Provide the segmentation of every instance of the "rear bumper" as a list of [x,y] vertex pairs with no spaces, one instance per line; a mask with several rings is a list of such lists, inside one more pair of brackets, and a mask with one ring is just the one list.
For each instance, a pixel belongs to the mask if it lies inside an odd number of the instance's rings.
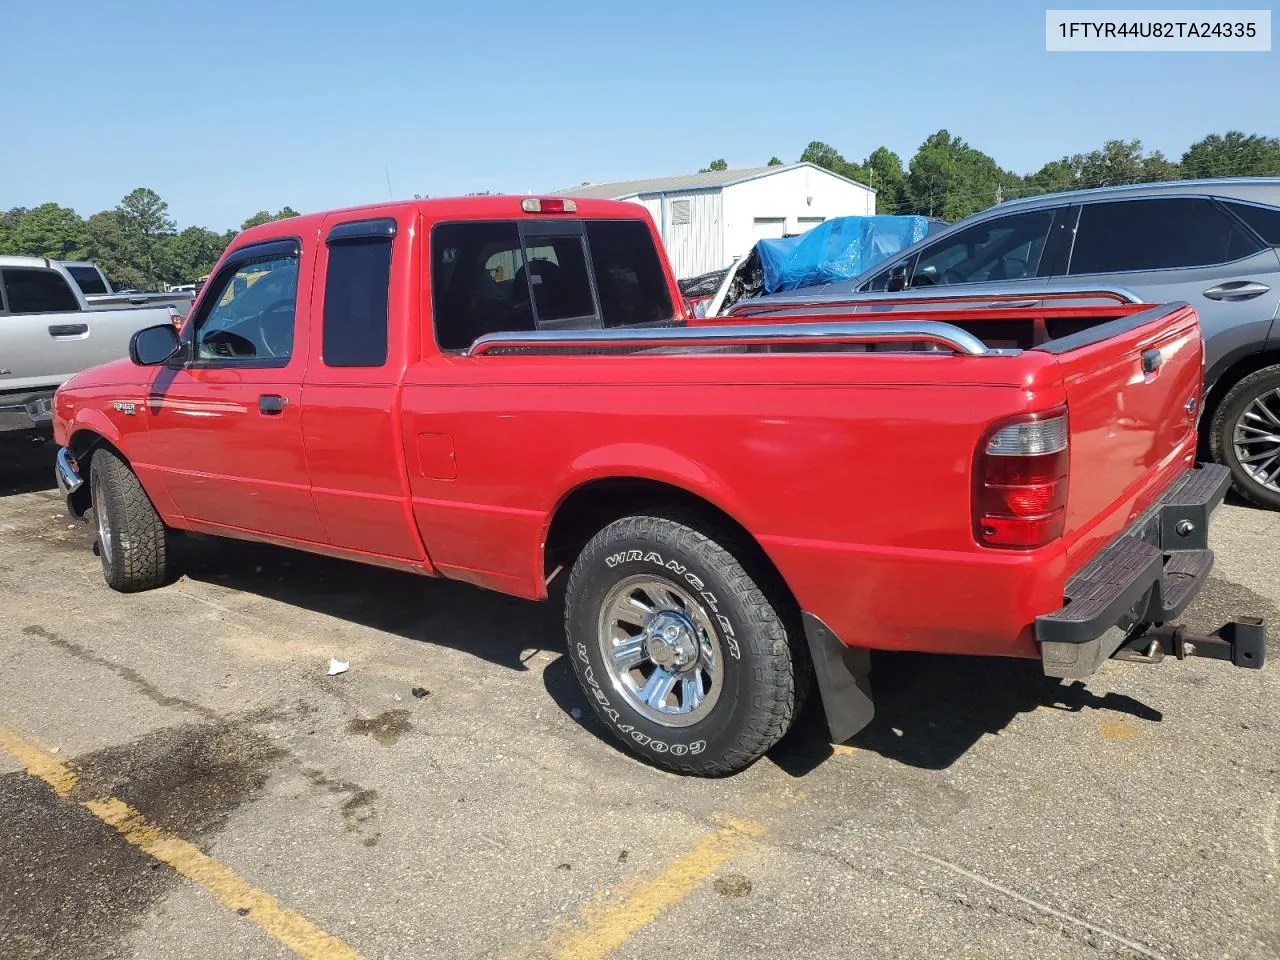
[[[1036,618],[1035,631],[1046,675],[1079,679],[1095,673],[1105,660],[1120,652],[1151,646],[1142,642],[1152,624],[1167,624],[1182,613],[1207,581],[1214,557],[1207,539],[1210,514],[1219,506],[1230,484],[1229,470],[1216,464],[1202,464],[1183,473],[1152,506],[1068,580],[1063,608]],[[1221,658],[1249,668],[1262,666],[1262,624],[1251,620],[1247,631],[1225,630],[1212,642],[1229,648]],[[1247,644],[1249,656],[1235,655],[1235,644]],[[1178,654],[1182,658],[1185,649],[1179,641]],[[1211,649],[1207,637],[1203,649]],[[1193,654],[1197,644],[1188,645]],[[1158,648],[1160,640],[1152,634]]]
[[0,433],[37,430],[42,431],[51,431],[52,427],[54,390],[50,389],[19,394],[0,394]]

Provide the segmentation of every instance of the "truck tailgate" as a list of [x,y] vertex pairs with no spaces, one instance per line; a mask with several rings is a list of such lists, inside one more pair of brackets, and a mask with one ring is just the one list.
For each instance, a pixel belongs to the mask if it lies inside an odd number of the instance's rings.
[[1203,348],[1198,319],[1193,309],[1184,303],[1150,308],[1039,347],[1057,355],[1066,395],[1070,437],[1069,492],[1064,536],[1070,568],[1078,567],[1160,495],[1179,471],[1194,462],[1197,420],[1201,404]]

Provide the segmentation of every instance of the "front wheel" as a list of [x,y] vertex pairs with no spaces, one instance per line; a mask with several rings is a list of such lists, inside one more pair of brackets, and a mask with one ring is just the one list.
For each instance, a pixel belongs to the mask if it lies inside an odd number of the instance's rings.
[[136,592],[160,586],[169,580],[171,569],[171,555],[168,530],[129,465],[112,450],[100,446],[93,454],[90,465],[90,490],[97,549],[107,584],[119,592]]
[[1280,510],[1280,364],[1253,372],[1232,387],[1219,405],[1211,427],[1211,440],[1215,459],[1230,469],[1237,492],[1258,505]]
[[786,733],[801,704],[809,668],[794,631],[789,631],[781,614],[743,564],[732,535],[719,535],[725,544],[675,520],[656,516],[630,516],[610,524],[592,538],[574,564],[566,593],[566,627],[570,657],[580,683],[597,715],[628,748],[652,763],[678,772],[709,776],[732,774],[752,764]]

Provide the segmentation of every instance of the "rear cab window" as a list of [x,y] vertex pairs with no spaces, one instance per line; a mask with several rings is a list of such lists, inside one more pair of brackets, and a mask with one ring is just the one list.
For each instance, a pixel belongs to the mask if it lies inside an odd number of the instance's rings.
[[1216,265],[1238,260],[1264,249],[1262,244],[1234,218],[1209,198],[1184,197],[1180,198],[1144,199],[1091,203],[1082,206],[1068,272],[1072,275],[1142,271]]
[[555,329],[588,329],[672,323],[676,314],[652,233],[642,220],[529,219],[437,223],[431,232],[432,306],[436,339],[442,350],[464,350],[484,334]]
[[13,314],[55,313],[79,311],[79,301],[64,277],[56,271],[42,268],[7,267],[0,270],[0,281],[5,289],[8,311]]

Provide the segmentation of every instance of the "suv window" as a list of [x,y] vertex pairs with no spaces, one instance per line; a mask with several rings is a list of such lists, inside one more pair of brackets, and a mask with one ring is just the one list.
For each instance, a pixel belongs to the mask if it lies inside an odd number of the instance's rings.
[[1020,279],[1035,276],[1056,210],[1048,209],[1015,214],[982,222],[953,234],[920,251],[910,283],[912,287]]
[[330,243],[325,286],[322,343],[322,360],[329,367],[380,367],[387,361],[388,331],[388,292],[393,240],[389,237],[369,237],[354,241]]
[[1260,236],[1267,245],[1280,246],[1280,209],[1243,203],[1224,202],[1224,205],[1239,217]]
[[666,279],[652,236],[647,226],[639,221],[588,221],[586,227],[596,287],[598,292],[604,327],[660,323],[673,320],[674,312]]
[[298,270],[298,252],[296,246],[291,252],[271,253],[240,260],[226,267],[212,282],[195,323],[196,358],[201,361],[242,362],[262,366],[283,366],[292,354]]
[[1074,275],[1096,273],[1137,271],[1211,265],[1234,261],[1262,249],[1261,245],[1229,215],[1210,200],[1203,198],[1169,198],[1165,199],[1143,199],[1087,204],[1082,207],[1068,273]]
[[39,268],[4,268],[0,273],[6,290],[9,312],[19,314],[78,311],[79,307],[77,298],[64,278],[56,271]]

